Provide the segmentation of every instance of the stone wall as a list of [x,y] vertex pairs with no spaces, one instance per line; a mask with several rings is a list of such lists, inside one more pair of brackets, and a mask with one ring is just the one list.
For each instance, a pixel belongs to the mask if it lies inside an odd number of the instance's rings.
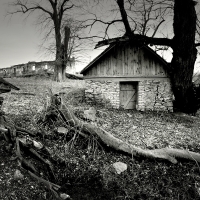
[[87,80],[86,83],[86,88],[85,93],[86,101],[90,103],[91,102],[96,102],[100,104],[104,104],[107,107],[119,108],[120,103],[119,96],[119,82],[105,81],[97,81]]
[[138,87],[138,99],[137,110],[145,111],[145,110],[164,111],[173,112],[173,106],[172,102],[173,98],[173,94],[171,90],[170,80],[146,80],[144,81],[139,82]]
[[[173,103],[172,105],[173,95],[171,89],[170,81],[166,79],[164,80],[150,80],[138,81],[137,102],[136,109],[142,111],[148,111],[146,110],[155,111],[164,111],[173,112]],[[94,101],[98,103],[103,104],[108,107],[119,108],[120,106],[120,84],[119,82],[109,81],[100,81],[86,80],[86,88],[85,93],[86,101],[89,102],[94,102]]]

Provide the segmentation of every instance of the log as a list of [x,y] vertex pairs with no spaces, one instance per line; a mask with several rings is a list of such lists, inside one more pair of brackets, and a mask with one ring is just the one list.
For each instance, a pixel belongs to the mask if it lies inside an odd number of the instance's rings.
[[[70,196],[66,194],[64,195],[63,194],[65,193],[60,193],[59,190],[61,187],[61,186],[55,184],[40,177],[36,175],[30,171],[27,172],[35,179],[41,183],[43,183],[54,195],[54,196],[57,200],[61,200],[70,199]],[[64,196],[64,197],[63,199],[62,196]]]
[[64,121],[69,123],[71,126],[75,127],[79,127],[80,131],[85,133],[89,135],[95,135],[99,137],[102,142],[108,146],[112,147],[113,149],[121,151],[135,157],[146,157],[152,159],[158,159],[167,160],[171,162],[172,163],[176,164],[177,162],[176,158],[181,158],[190,160],[195,161],[200,163],[200,154],[191,151],[172,148],[167,148],[148,150],[150,149],[143,149],[127,143],[118,138],[115,137],[111,134],[100,127],[95,126],[95,125],[84,122],[77,118],[69,107],[64,106],[66,105],[60,104],[62,105],[57,106],[57,108],[60,114]]

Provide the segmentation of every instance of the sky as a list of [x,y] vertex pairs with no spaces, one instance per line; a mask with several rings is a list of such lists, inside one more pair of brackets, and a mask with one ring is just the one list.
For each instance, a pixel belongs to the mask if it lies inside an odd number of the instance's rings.
[[7,3],[11,2],[9,1],[11,0],[0,0],[0,68],[10,67],[10,66],[18,64],[25,63],[29,61],[39,61],[43,59],[39,57],[38,50],[38,46],[40,42],[40,38],[38,33],[37,33],[36,29],[33,25],[24,22],[22,17],[18,16],[15,16],[10,19],[10,17],[6,16],[6,12],[8,7]]
[[[48,57],[45,57],[40,50],[39,46],[42,42],[43,37],[37,26],[34,25],[34,16],[29,18],[25,22],[24,16],[20,15],[16,15],[12,17],[6,15],[8,8],[8,3],[14,0],[0,0],[0,68],[6,68],[15,65],[29,62],[30,61],[36,61],[36,62],[48,60],[53,60]],[[98,49],[93,49],[89,50],[89,58],[88,62],[92,60],[99,54],[103,51],[103,50],[106,47]],[[79,71],[87,65],[87,63],[76,63],[77,71]],[[166,61],[170,62],[171,56],[167,54],[168,60]]]
[[[16,15],[12,17],[6,15],[8,8],[8,3],[13,1],[11,0],[0,0],[0,68],[6,68],[15,65],[29,62],[30,61],[37,61],[37,62],[41,61],[52,60],[50,58],[45,56],[40,50],[39,46],[42,42],[42,37],[41,33],[38,28],[34,25],[35,21],[29,17],[28,20],[24,20],[24,17],[20,15]],[[97,50],[91,49],[89,57],[89,61],[93,59],[100,53],[104,50],[102,48]],[[78,71],[87,65],[85,64],[79,64],[78,62],[76,66]]]

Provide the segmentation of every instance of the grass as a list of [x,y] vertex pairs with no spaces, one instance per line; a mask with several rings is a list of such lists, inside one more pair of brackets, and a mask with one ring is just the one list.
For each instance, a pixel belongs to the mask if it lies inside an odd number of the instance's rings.
[[[31,79],[8,79],[8,81],[18,86],[22,90],[8,94],[3,94],[5,98],[3,108],[7,115],[11,117],[18,125],[34,131],[41,128],[47,133],[52,135],[52,139],[44,139],[43,141],[51,150],[55,157],[61,157],[66,160],[67,165],[55,164],[56,183],[62,186],[61,190],[67,193],[74,199],[116,199],[120,200],[127,199],[172,200],[191,200],[200,199],[199,187],[200,183],[200,169],[198,163],[191,161],[179,160],[178,164],[175,165],[165,161],[154,160],[150,160],[146,158],[135,158],[114,151],[102,144],[101,145],[95,137],[84,139],[75,131],[71,130],[68,126],[69,132],[67,136],[58,136],[52,131],[56,126],[65,125],[58,121],[50,127],[37,127],[36,122],[49,104],[49,88],[55,93],[57,93],[64,88],[67,92],[64,96],[64,101],[67,106],[70,106],[78,117],[83,116],[83,111],[91,106],[84,102],[82,97],[84,86],[84,81],[77,80],[75,81],[70,80],[64,83],[57,83],[47,80]],[[168,113],[163,113],[128,111],[109,109],[93,104],[97,112],[97,120],[93,123],[101,127],[110,132],[117,137],[142,148],[149,149],[168,147],[187,149],[200,153],[200,133],[199,129],[200,125],[199,118],[191,117],[187,118]],[[13,195],[17,199],[53,199],[53,196],[40,185],[35,182],[18,166],[16,161],[11,161],[7,152],[3,148],[4,143],[0,142],[1,149],[0,160],[4,159],[4,165],[0,164],[3,168],[3,172],[0,172],[0,179],[4,180],[0,186],[1,192],[0,199],[4,199]],[[26,177],[23,184],[16,182],[12,182],[12,174],[15,168],[20,168]],[[113,168],[112,164],[119,161],[123,162],[128,165],[128,170],[118,175]],[[2,184],[8,182],[8,177],[12,184],[7,186]],[[18,190],[22,190],[23,196],[18,194]],[[23,94],[21,93],[33,93],[34,95]],[[6,173],[12,173],[7,177]]]

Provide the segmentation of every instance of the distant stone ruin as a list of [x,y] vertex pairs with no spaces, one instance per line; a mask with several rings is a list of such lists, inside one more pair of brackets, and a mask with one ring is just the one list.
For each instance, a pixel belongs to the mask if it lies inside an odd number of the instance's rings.
[[[48,73],[53,75],[54,73],[55,65],[55,61],[44,61],[38,62],[33,61],[23,64],[14,65],[10,67],[4,68],[0,68],[0,77],[19,77],[31,75],[35,74]],[[66,73],[73,74],[75,74],[76,73],[75,68],[75,59],[76,58],[72,57],[67,64],[66,69]]]

